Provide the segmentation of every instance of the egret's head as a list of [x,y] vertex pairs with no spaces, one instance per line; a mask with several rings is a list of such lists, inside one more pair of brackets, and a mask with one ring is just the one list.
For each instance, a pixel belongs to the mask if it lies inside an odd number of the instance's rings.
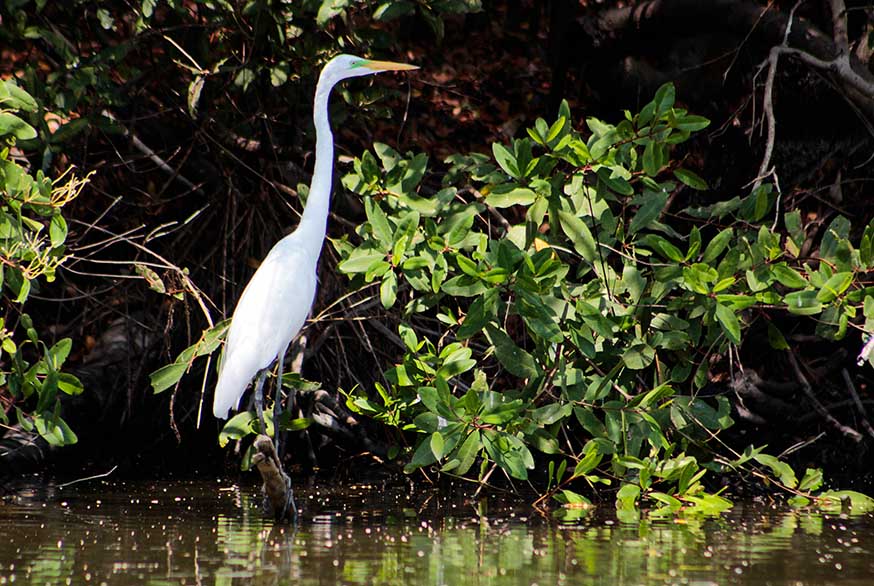
[[335,57],[325,65],[321,75],[322,79],[328,80],[332,85],[344,79],[374,74],[384,71],[405,71],[418,69],[417,66],[386,61],[377,61],[346,54],[342,54]]

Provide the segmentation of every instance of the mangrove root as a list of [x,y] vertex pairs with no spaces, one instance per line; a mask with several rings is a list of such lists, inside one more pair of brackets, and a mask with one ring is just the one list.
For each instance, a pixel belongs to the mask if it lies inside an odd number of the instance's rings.
[[265,514],[272,516],[278,521],[290,519],[296,521],[297,513],[293,498],[290,478],[283,470],[272,441],[267,435],[258,435],[254,443],[255,451],[252,460],[262,477]]

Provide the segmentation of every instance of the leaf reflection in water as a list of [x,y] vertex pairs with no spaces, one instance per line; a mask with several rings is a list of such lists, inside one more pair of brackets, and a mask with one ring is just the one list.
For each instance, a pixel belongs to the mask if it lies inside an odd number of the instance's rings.
[[868,585],[874,570],[874,517],[819,513],[740,504],[720,517],[681,516],[655,519],[642,516],[623,523],[613,510],[588,510],[566,523],[538,516],[525,506],[491,502],[475,506],[466,501],[433,494],[411,495],[405,487],[349,485],[332,489],[297,487],[302,520],[298,527],[276,525],[261,516],[258,486],[224,486],[205,481],[185,482],[95,483],[62,490],[42,487],[18,491],[0,509],[0,584],[89,583],[126,584],[412,584],[431,585],[573,584],[592,585],[737,584],[808,585],[815,584]]

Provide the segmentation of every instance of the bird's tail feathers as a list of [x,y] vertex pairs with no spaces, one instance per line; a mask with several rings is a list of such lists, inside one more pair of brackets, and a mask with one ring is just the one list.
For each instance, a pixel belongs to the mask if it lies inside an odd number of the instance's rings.
[[217,419],[227,419],[229,411],[237,409],[241,398],[253,375],[250,369],[241,364],[230,361],[226,359],[221,371],[215,390],[213,406],[213,413]]

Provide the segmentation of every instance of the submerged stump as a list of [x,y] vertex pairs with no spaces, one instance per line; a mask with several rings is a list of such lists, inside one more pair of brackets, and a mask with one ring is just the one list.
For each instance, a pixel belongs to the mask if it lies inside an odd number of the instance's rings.
[[257,436],[254,443],[255,453],[252,460],[261,476],[263,484],[264,503],[265,513],[273,517],[276,521],[291,520],[296,521],[297,511],[293,499],[290,478],[283,470],[272,440],[267,436],[262,434]]

